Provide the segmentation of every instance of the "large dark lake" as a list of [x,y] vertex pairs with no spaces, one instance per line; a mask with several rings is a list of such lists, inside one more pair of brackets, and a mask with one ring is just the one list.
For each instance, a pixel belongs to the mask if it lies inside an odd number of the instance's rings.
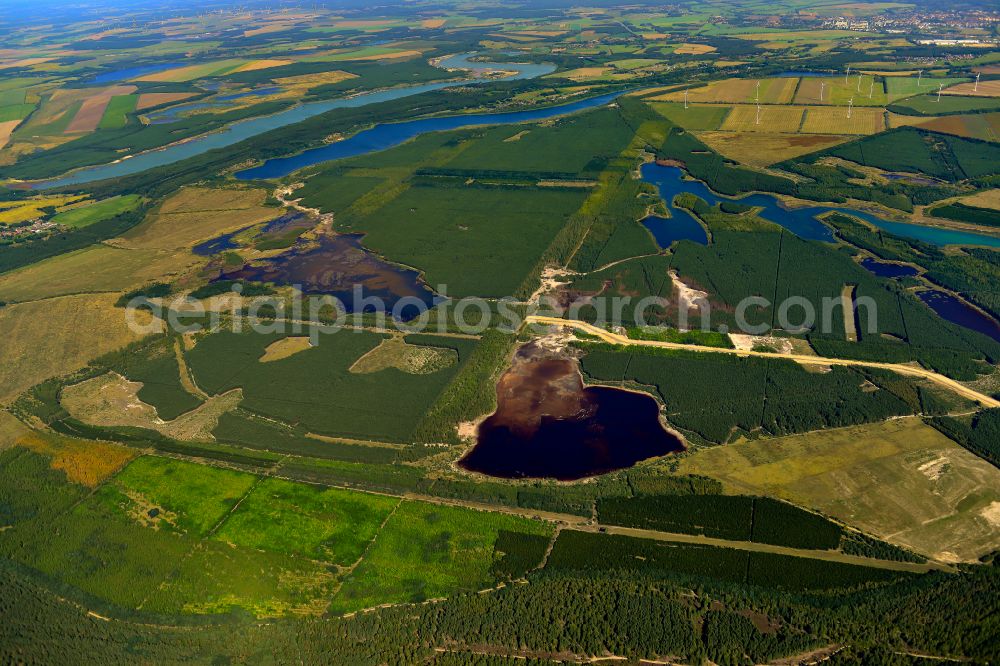
[[630,467],[643,460],[685,450],[682,440],[665,429],[660,420],[659,404],[649,395],[608,387],[585,387],[573,359],[532,359],[529,345],[520,351],[512,367],[500,380],[497,387],[498,407],[496,412],[479,426],[476,446],[458,463],[464,469],[502,478],[550,478],[560,480],[576,480]]

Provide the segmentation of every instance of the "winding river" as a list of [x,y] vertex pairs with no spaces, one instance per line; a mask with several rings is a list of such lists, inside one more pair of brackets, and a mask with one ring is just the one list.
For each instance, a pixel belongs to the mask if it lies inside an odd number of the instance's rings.
[[[37,189],[77,185],[101,180],[126,176],[174,163],[212,150],[230,146],[268,131],[296,123],[337,108],[352,108],[399,99],[427,92],[468,84],[474,79],[459,79],[377,91],[344,98],[302,104],[272,115],[236,122],[219,131],[159,149],[146,152],[105,165],[82,168],[58,178],[32,184]],[[530,79],[555,71],[555,66],[548,64],[527,64],[471,62],[474,53],[452,56],[439,62],[438,67],[449,69],[463,69],[475,71],[491,68],[514,72],[507,80]]]

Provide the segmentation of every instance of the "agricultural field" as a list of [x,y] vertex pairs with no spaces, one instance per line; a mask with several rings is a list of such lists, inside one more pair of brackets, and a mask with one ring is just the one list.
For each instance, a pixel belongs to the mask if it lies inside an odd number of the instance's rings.
[[78,204],[64,209],[48,220],[55,224],[69,228],[82,228],[103,220],[136,209],[141,202],[141,198],[136,195],[123,195],[96,202]]
[[723,131],[782,133],[797,133],[802,124],[804,112],[811,113],[812,109],[806,111],[803,107],[783,106],[764,106],[758,107],[751,105],[737,105],[732,107],[719,129]]
[[678,470],[682,473],[701,474],[721,480],[729,492],[769,494],[811,508],[886,540],[943,561],[972,561],[997,547],[996,507],[1000,505],[997,489],[1000,470],[965,450],[919,419],[904,419],[883,423],[775,439],[765,439],[705,450],[684,458]]
[[803,77],[795,94],[794,103],[808,105],[823,105],[846,106],[849,100],[853,100],[855,106],[868,106],[883,107],[892,100],[886,93],[887,79],[864,74],[852,74],[846,79],[840,76],[824,77]]
[[834,134],[867,135],[876,134],[886,129],[885,118],[885,112],[881,109],[868,108],[864,107],[851,109],[848,118],[848,109],[844,107],[811,107],[806,110],[802,121],[801,132],[809,134]]
[[970,82],[962,83],[948,87],[943,92],[943,94],[950,95],[970,96],[993,97],[1000,97],[1000,81],[991,80],[981,81],[978,85],[974,82]]
[[742,164],[757,167],[763,167],[828,148],[847,141],[850,137],[837,135],[773,134],[765,132],[717,132],[698,132],[698,138],[721,154]]
[[[746,104],[758,101],[762,104],[791,104],[799,80],[795,76],[770,79],[730,79],[711,83],[705,87],[693,88],[688,91],[688,101],[698,103],[725,103]],[[685,91],[674,91],[651,99],[658,101],[684,101]]]
[[664,103],[657,102],[650,105],[654,110],[677,125],[692,130],[710,131],[719,129],[730,110],[730,107],[715,105],[702,105],[692,104],[685,110],[683,103],[668,102]]

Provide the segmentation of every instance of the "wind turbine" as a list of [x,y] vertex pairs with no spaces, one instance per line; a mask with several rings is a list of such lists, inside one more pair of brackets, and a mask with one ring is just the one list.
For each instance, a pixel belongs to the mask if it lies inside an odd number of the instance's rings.
[[685,88],[684,93],[684,108],[688,110],[688,90],[689,89]]
[[821,81],[820,84],[820,100],[822,103],[823,99],[823,96],[825,84],[825,82]]
[[918,88],[919,88],[921,84],[922,70],[919,70],[918,73]]
[[756,82],[756,96],[755,100],[759,105],[759,96],[760,82],[758,79]]
[[852,115],[853,101],[853,96],[849,101],[849,105],[847,114],[847,118],[850,119]]
[[974,92],[977,92],[978,88],[979,79],[980,79],[981,72],[977,72],[976,79],[974,87]]
[[760,106],[759,101],[756,106],[756,120],[755,124],[758,125],[760,124]]
[[874,81],[874,77],[872,77],[870,84],[869,99],[872,99],[873,93]]
[[857,87],[857,92],[860,92],[861,84],[863,75],[859,74],[858,76]]
[[937,96],[936,102],[940,102],[941,94],[943,88],[943,84],[939,84],[939,90]]
[[849,84],[848,83],[848,79],[850,72],[851,67],[848,64],[847,69],[845,75],[845,85]]

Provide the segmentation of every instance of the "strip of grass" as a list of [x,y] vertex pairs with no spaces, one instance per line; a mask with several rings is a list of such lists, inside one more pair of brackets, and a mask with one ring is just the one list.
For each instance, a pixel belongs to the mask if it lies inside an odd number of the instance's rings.
[[98,129],[117,129],[125,126],[127,122],[129,114],[135,112],[138,99],[138,95],[118,95],[111,98],[98,125]]
[[138,195],[122,195],[61,212],[52,217],[50,222],[73,229],[83,228],[95,223],[135,209],[139,206],[142,200]]

